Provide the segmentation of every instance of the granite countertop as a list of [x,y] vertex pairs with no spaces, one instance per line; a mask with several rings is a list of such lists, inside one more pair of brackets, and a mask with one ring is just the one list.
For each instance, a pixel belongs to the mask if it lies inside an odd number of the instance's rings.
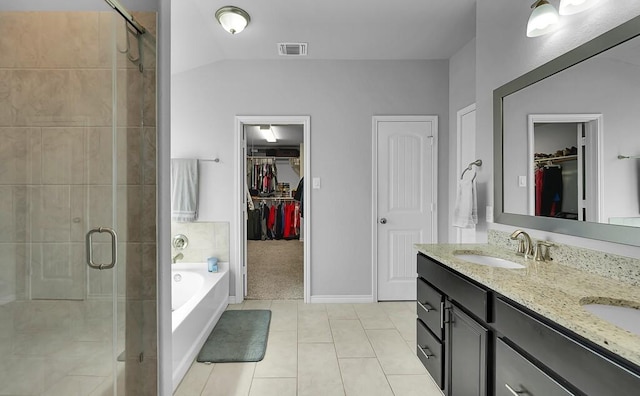
[[[547,262],[536,262],[531,259],[527,260],[504,248],[486,244],[416,244],[418,251],[432,258],[520,304],[633,363],[640,366],[640,336],[618,327],[593,315],[582,308],[581,302],[602,302],[614,305],[618,302],[636,308],[640,308],[640,288],[618,281],[571,267],[555,261]],[[454,256],[456,252],[481,254],[505,259],[525,265],[525,269],[507,269],[478,265],[461,260]]]

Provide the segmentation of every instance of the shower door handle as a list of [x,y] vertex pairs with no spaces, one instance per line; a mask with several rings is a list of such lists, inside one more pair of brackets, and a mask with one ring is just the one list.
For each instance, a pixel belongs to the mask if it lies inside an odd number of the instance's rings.
[[[113,268],[116,264],[117,258],[117,236],[116,232],[112,229],[107,227],[99,227],[90,230],[86,235],[86,251],[87,265],[91,268],[100,270]],[[109,263],[98,264],[94,262],[93,257],[93,250],[92,237],[94,233],[105,233],[103,232],[109,233],[111,237],[111,262]]]

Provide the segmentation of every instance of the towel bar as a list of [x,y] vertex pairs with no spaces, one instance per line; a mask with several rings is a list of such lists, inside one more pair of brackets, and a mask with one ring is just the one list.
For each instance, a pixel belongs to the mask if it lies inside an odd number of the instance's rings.
[[[460,180],[462,180],[464,176],[464,175],[467,171],[472,170],[473,165],[477,166],[478,167],[482,166],[482,161],[483,160],[479,159],[478,160],[471,162],[463,171],[461,175]],[[474,174],[474,180],[476,176]]]

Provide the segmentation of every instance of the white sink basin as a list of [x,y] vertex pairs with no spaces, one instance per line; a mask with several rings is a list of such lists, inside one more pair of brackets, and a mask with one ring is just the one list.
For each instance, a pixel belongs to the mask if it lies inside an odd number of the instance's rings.
[[608,322],[624,329],[630,332],[640,336],[640,310],[635,308],[623,306],[610,305],[604,304],[592,303],[583,305],[583,308],[592,314]]
[[454,253],[455,256],[460,259],[466,261],[476,264],[486,266],[502,268],[516,269],[520,269],[525,268],[525,266],[511,261],[499,258],[477,254],[468,254],[470,253],[456,254]]

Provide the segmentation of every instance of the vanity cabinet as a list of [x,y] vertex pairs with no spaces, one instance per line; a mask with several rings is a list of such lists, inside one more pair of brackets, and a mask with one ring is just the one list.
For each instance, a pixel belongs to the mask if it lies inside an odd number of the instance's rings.
[[449,362],[448,366],[450,395],[457,396],[470,395],[487,396],[487,378],[489,330],[452,303],[448,310],[449,316],[447,325],[448,329],[447,333],[449,337],[447,343]]
[[519,396],[564,396],[568,395],[591,396],[640,396],[640,368],[563,327],[454,270],[420,253],[417,258],[418,277],[417,286],[417,355],[446,396]]
[[549,396],[569,396],[573,394],[556,381],[550,377],[533,363],[505,343],[502,339],[498,338],[496,341],[495,363],[496,369],[495,379],[496,396],[532,395]]
[[417,334],[418,338],[417,355],[436,382],[447,396],[457,396],[472,395],[483,396],[488,395],[488,384],[489,348],[490,331],[486,323],[489,313],[489,295],[487,290],[423,255],[418,255],[417,306]]
[[[495,322],[494,327],[501,337],[512,344],[514,348],[529,356],[531,361],[536,361],[539,368],[556,374],[558,382],[570,389],[575,389],[575,394],[598,395],[635,396],[640,395],[640,379],[638,368],[627,366],[616,357],[585,340],[521,306],[501,296],[495,296]],[[520,375],[520,383],[526,383],[526,375]],[[504,368],[497,364],[499,376]],[[505,386],[497,382],[496,387]],[[528,391],[532,394],[545,394]],[[552,393],[562,395],[571,393]]]

